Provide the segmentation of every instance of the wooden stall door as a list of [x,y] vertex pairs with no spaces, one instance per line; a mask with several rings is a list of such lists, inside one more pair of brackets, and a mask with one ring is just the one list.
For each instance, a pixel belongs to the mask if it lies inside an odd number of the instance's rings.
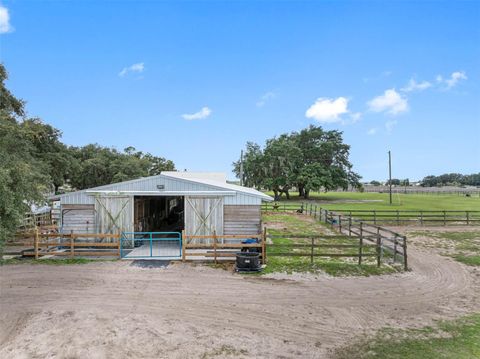
[[187,235],[212,235],[215,233],[219,235],[223,234],[223,197],[185,197],[185,231]]
[[97,224],[100,233],[113,233],[118,234],[122,232],[133,232],[133,197],[129,196],[97,196],[95,205],[97,214]]
[[96,233],[97,229],[96,227],[95,214],[95,210],[94,205],[72,205],[66,204],[62,206],[60,215],[62,224],[62,230],[65,234],[72,231],[78,233]]

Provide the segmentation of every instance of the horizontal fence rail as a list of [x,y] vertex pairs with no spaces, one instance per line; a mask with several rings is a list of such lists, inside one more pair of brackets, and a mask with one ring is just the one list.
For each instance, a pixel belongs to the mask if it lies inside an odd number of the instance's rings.
[[407,225],[411,224],[416,225],[447,225],[451,224],[468,225],[476,225],[480,224],[480,210],[468,210],[464,211],[456,210],[374,210],[326,209],[314,204],[276,204],[266,203],[262,205],[262,211],[276,211],[289,212],[303,214],[308,214],[316,218],[324,211],[335,213],[337,217],[341,215],[345,220],[350,217],[366,222],[370,222],[376,225],[377,223],[395,225]]
[[[353,217],[350,213],[344,214],[325,209],[313,204],[302,204],[286,204],[279,206],[273,207],[266,204],[261,207],[265,211],[271,210],[275,211],[294,212],[301,214],[308,215],[319,221],[323,222],[341,234],[345,234],[350,238],[358,237],[358,241],[359,253],[353,256],[363,257],[362,249],[364,244],[373,244],[377,249],[377,265],[379,266],[386,251],[391,255],[395,264],[398,260],[402,261],[404,270],[408,270],[407,241],[407,237],[388,229]],[[316,257],[311,252],[315,247],[315,243],[311,243],[310,257]],[[318,253],[318,256],[327,256],[334,253]],[[268,257],[273,254],[267,252]],[[301,238],[299,235],[294,237]],[[310,235],[306,237],[312,238]]]
[[381,253],[375,244],[367,243],[363,237],[348,237],[349,243],[321,243],[327,241],[336,241],[345,240],[346,236],[312,236],[287,234],[285,235],[268,235],[268,238],[274,240],[276,239],[289,240],[291,243],[268,244],[267,249],[267,256],[296,257],[309,257],[312,265],[315,257],[347,257],[358,258],[358,264],[361,265],[364,257],[377,257],[377,264],[380,265],[381,259],[380,257]]
[[12,242],[6,242],[6,246],[16,246],[33,247],[33,250],[27,250],[23,252],[23,256],[31,256],[37,259],[42,256],[48,255],[59,256],[116,256],[120,256],[120,234],[86,233],[39,233],[38,229],[30,232],[34,239],[30,241]]
[[[188,257],[203,257],[203,259],[209,260],[213,259],[216,264],[220,258],[225,259],[235,259],[236,253],[245,249],[252,250],[256,250],[261,254],[262,263],[265,263],[266,259],[265,251],[266,243],[265,239],[266,231],[262,232],[264,233],[248,235],[219,235],[215,234],[211,235],[187,235],[183,232],[182,251],[182,261],[186,261]],[[253,239],[259,242],[257,243],[241,243],[242,240]]]

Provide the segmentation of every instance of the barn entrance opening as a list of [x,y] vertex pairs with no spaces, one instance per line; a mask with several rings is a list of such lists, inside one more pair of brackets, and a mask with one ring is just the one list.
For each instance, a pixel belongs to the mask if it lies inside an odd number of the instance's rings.
[[134,196],[134,232],[180,232],[185,228],[184,215],[184,196]]

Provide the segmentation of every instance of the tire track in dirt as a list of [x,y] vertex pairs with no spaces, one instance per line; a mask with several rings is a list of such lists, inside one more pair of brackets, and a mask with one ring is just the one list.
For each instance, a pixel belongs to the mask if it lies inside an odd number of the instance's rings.
[[[257,357],[321,357],[327,355],[327,350],[348,340],[356,334],[386,326],[413,326],[426,325],[435,319],[453,317],[479,309],[479,277],[473,275],[468,268],[452,260],[428,252],[412,249],[410,253],[411,272],[386,276],[359,278],[336,278],[321,276],[314,280],[291,281],[245,277],[220,270],[178,263],[165,269],[143,269],[129,266],[128,262],[100,263],[65,267],[43,266],[5,266],[0,269],[0,305],[2,309],[0,316],[0,356],[7,358],[16,353],[25,357],[33,357],[39,353],[44,356],[97,357],[94,350],[85,351],[84,346],[93,340],[98,341],[99,353],[115,353],[116,357],[186,357],[202,357],[208,348],[222,348],[226,345],[238,358],[245,354]],[[67,335],[43,335],[49,332],[56,333],[59,327],[77,338],[70,346]],[[123,340],[138,335],[145,340]],[[80,331],[88,325],[92,330]]]

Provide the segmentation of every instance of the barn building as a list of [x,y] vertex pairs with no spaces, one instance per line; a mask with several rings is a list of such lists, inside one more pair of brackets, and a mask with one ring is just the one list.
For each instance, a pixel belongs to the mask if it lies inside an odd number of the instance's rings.
[[186,235],[239,234],[252,234],[261,232],[261,201],[273,201],[271,197],[257,190],[227,183],[225,173],[178,172],[168,171],[155,176],[106,185],[56,196],[52,198],[60,203],[59,225],[62,232],[91,233],[152,232],[180,232],[184,230]]

